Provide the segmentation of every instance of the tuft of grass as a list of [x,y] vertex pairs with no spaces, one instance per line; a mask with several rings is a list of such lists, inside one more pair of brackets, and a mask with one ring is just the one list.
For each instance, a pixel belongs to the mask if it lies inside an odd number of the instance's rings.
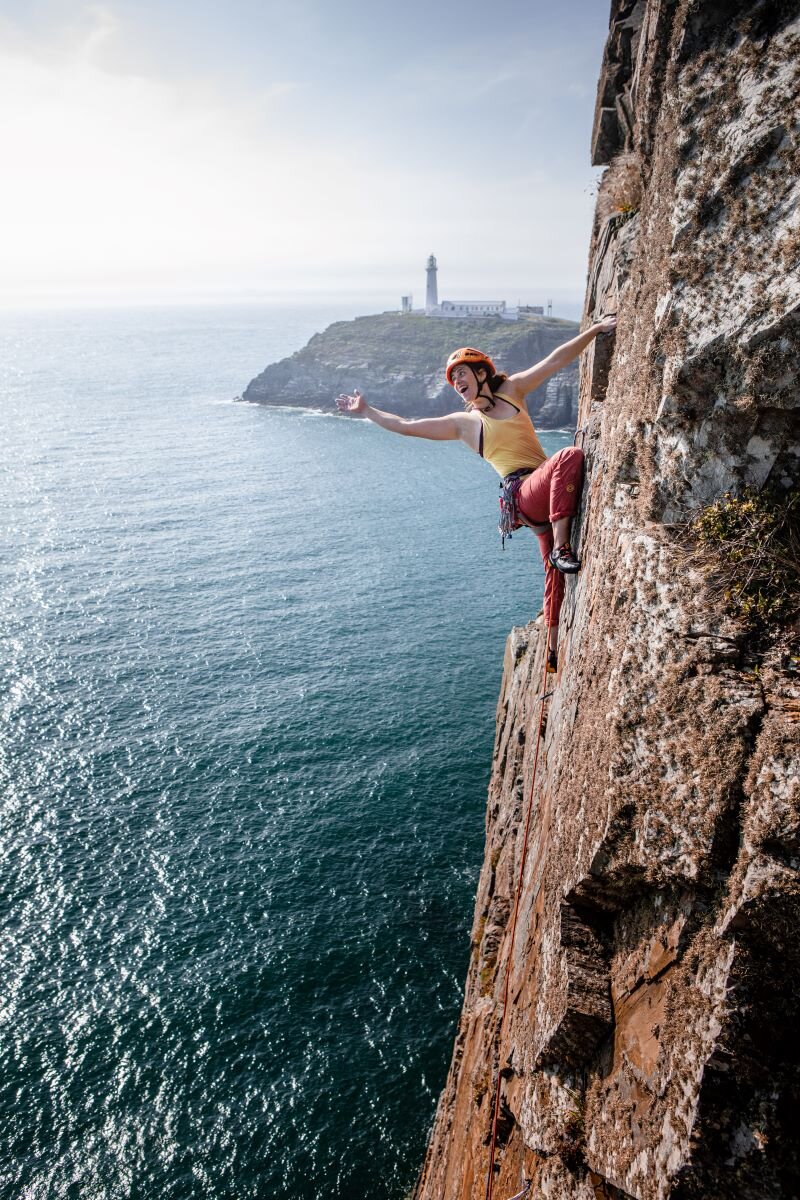
[[631,214],[639,209],[642,199],[642,183],[640,167],[637,161],[633,157],[624,156],[620,161],[608,185],[607,194],[610,203],[617,212],[624,214]]
[[642,202],[643,188],[641,169],[637,156],[630,154],[619,154],[613,159],[601,181],[598,203],[598,217],[602,221],[611,216],[628,219],[637,214]]
[[800,612],[800,491],[756,490],[748,489],[738,496],[727,493],[692,516],[685,527],[685,535],[692,548],[692,561],[706,576],[713,595],[732,616],[742,618],[750,627],[787,623]]
[[586,1139],[585,1126],[585,1102],[584,1097],[570,1092],[574,1107],[568,1111],[564,1125],[558,1137],[557,1153],[568,1169],[574,1172],[586,1167],[585,1152]]
[[480,946],[484,935],[488,913],[483,913],[480,918],[478,923],[472,945],[476,947]]
[[490,993],[495,976],[496,964],[491,963],[485,965],[480,972],[480,996],[484,997]]
[[488,1068],[485,1068],[475,1080],[473,1084],[473,1102],[476,1107],[480,1107],[484,1096],[486,1095],[489,1089],[490,1077]]

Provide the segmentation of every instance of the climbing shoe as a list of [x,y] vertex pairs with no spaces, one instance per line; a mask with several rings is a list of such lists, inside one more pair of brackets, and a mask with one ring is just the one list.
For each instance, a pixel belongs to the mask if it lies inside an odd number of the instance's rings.
[[580,569],[581,565],[580,561],[575,555],[569,543],[566,543],[560,547],[555,548],[551,551],[548,557],[550,564],[556,569],[564,573],[577,573]]
[[556,672],[558,668],[558,659],[556,650],[549,649],[547,653],[547,672],[552,673]]

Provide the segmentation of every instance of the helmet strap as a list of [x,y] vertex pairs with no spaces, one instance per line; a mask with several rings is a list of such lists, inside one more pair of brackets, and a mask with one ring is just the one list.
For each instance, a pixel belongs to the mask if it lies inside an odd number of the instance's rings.
[[[474,376],[478,391],[476,398],[481,398],[488,399],[490,408],[495,407],[495,400],[490,388],[487,395],[484,391],[484,387],[488,387],[488,370],[487,377],[482,383],[479,381],[476,368],[470,364],[468,364]],[[485,367],[480,369],[486,370]]]

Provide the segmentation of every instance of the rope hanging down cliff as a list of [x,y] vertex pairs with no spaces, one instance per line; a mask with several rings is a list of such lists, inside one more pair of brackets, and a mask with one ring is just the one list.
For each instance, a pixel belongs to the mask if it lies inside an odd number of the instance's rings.
[[[503,1000],[503,1009],[497,1044],[498,1066],[495,1087],[490,1155],[487,1177],[486,1200],[492,1200],[494,1181],[494,1168],[496,1148],[501,1076],[500,1067],[502,1042],[508,1008],[508,999],[512,957],[515,938],[519,906],[527,854],[535,782],[544,725],[544,709],[546,701],[553,693],[546,690],[547,680],[547,654],[545,650],[545,660],[538,723],[537,737],[531,781],[529,791],[519,873],[516,889],[512,922],[507,954]],[[518,1197],[526,1195],[530,1188],[530,1181],[524,1181],[524,1186]]]

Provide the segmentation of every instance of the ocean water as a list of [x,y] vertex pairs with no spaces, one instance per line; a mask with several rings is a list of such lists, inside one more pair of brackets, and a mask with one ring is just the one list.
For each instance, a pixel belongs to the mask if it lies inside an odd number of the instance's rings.
[[[447,1067],[462,994],[505,636],[541,607],[541,573],[532,537],[522,533],[501,553],[496,527],[495,473],[461,446],[402,439],[351,418],[231,403],[255,373],[335,318],[357,314],[343,307],[255,306],[0,315],[3,490],[0,517],[0,890],[0,1195],[16,1200],[229,1197],[402,1200],[414,1183]],[[541,438],[550,452],[570,442],[568,433]]]

